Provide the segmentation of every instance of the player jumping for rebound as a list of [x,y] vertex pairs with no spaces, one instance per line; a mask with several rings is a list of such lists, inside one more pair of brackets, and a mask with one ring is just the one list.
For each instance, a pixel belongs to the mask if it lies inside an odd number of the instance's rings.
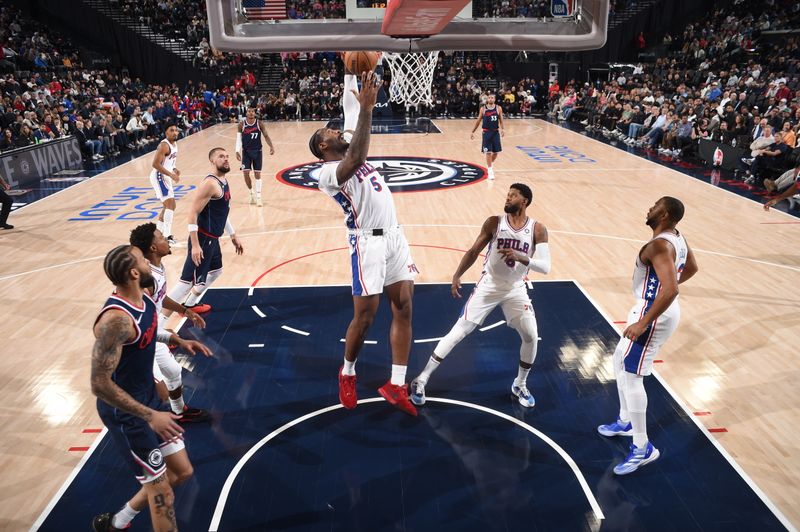
[[[389,297],[393,317],[390,332],[392,355],[391,378],[378,391],[390,404],[411,415],[417,415],[415,407],[410,403],[405,382],[412,335],[411,317],[412,313],[413,280],[418,272],[410,253],[410,248],[397,220],[395,207],[390,190],[380,173],[367,162],[373,110],[380,85],[375,73],[362,73],[362,90],[357,93],[356,75],[345,74],[343,102],[346,132],[324,128],[317,130],[310,139],[309,148],[314,155],[325,162],[319,174],[319,188],[331,196],[344,211],[351,259],[354,315],[346,334],[344,361],[339,373],[339,399],[346,409],[355,408],[357,404],[355,364],[367,332],[375,317],[383,291]],[[355,129],[349,142],[348,129]]]
[[478,127],[482,125],[483,132],[482,143],[482,151],[486,156],[486,160],[488,172],[488,177],[491,181],[495,178],[493,168],[493,164],[499,154],[502,150],[501,143],[501,137],[504,136],[504,128],[502,108],[496,104],[496,98],[495,94],[488,94],[486,105],[480,108],[479,115],[469,138],[474,139],[474,134]]

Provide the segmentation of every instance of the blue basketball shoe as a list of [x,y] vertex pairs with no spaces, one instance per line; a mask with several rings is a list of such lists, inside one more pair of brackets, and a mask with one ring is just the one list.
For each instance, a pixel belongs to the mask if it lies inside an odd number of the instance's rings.
[[516,396],[520,404],[526,408],[530,408],[535,406],[535,400],[525,384],[520,386],[515,382],[512,386],[511,390],[512,394]]
[[624,423],[618,418],[615,422],[598,426],[597,430],[601,435],[609,437],[616,436],[631,436],[633,435],[631,422]]
[[421,406],[425,404],[426,400],[425,391],[425,385],[416,379],[411,382],[410,387],[410,394],[409,398],[412,403],[417,406]]
[[632,444],[631,445],[629,454],[624,461],[614,467],[613,471],[617,475],[626,475],[632,473],[641,467],[659,458],[660,454],[659,450],[648,441],[644,448],[639,448]]

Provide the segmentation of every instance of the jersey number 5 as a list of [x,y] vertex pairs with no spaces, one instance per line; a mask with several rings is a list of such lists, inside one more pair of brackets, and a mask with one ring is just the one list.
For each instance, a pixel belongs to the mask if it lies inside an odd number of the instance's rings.
[[372,176],[370,180],[371,183],[375,191],[380,192],[382,191],[382,187],[380,183],[377,180],[377,176]]

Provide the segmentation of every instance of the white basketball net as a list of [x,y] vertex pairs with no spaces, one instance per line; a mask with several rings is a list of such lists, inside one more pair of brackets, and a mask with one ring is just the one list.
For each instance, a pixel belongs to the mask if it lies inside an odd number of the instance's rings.
[[435,67],[437,63],[438,51],[419,53],[384,53],[383,57],[388,61],[391,72],[390,101],[403,104],[407,107],[416,106],[421,103],[432,105],[431,92]]

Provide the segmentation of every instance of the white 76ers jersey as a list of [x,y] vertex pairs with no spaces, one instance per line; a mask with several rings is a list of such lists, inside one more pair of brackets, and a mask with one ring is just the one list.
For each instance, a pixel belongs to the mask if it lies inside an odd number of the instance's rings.
[[510,225],[508,215],[500,215],[498,219],[497,231],[489,244],[484,265],[484,273],[487,277],[487,283],[503,286],[514,286],[521,285],[528,270],[528,266],[512,260],[506,260],[499,251],[503,249],[512,249],[530,257],[534,255],[535,243],[534,234],[535,220],[529,218],[524,226],[517,230]]
[[[162,139],[161,143],[166,143],[170,150],[169,153],[165,157],[162,166],[169,171],[172,172],[175,168],[177,161],[178,150],[177,143],[171,145],[166,139]],[[157,172],[154,168],[151,173],[154,174]]]
[[[654,268],[643,264],[638,254],[633,276],[632,285],[633,293],[636,298],[647,301],[653,301],[661,287],[661,282]],[[688,253],[688,247],[684,238],[680,233],[663,232],[657,235],[647,243],[660,238],[669,242],[675,250],[675,265],[678,281],[685,266]]]
[[319,173],[319,188],[338,202],[345,214],[345,223],[348,229],[389,229],[398,225],[395,208],[390,190],[379,172],[367,162],[363,164],[355,171],[354,175],[343,184],[339,186],[336,175],[340,161],[324,163]]
[[154,290],[152,298],[156,306],[156,314],[160,315],[163,306],[163,302],[167,294],[166,284],[167,280],[165,268],[162,262],[162,266],[160,269],[151,264],[150,267],[154,280]]

